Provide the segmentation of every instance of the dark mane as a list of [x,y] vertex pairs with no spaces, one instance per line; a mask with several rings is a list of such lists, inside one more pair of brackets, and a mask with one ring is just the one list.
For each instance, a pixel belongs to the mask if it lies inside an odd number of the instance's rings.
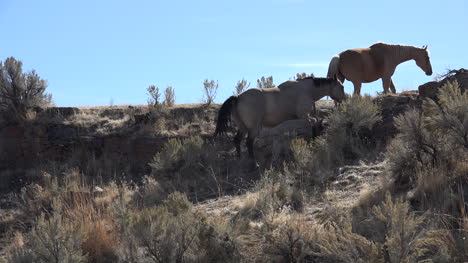
[[336,80],[332,78],[314,77],[305,77],[307,78],[298,79],[298,81],[306,80],[311,79],[313,80],[314,84],[314,86],[318,87],[322,85],[323,84],[330,84]]

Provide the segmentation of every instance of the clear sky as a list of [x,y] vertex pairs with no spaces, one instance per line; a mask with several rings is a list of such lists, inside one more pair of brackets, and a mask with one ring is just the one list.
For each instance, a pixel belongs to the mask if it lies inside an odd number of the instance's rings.
[[[203,95],[203,79],[219,80],[219,89],[216,101],[221,102],[231,95],[238,80],[245,78],[255,86],[257,78],[272,75],[277,85],[300,72],[312,72],[317,76],[325,76],[330,58],[345,49],[369,46],[378,41],[419,46],[428,44],[434,73],[442,73],[448,68],[468,67],[468,37],[466,33],[468,1],[417,1],[403,0],[371,1],[241,0],[153,1],[45,0],[0,0],[0,60],[13,56],[23,62],[24,70],[36,69],[41,77],[48,80],[49,90],[57,106],[109,105],[112,99],[114,104],[146,104],[146,87],[152,84],[162,88],[172,84],[176,93],[176,103],[188,103],[199,102]],[[393,78],[397,91],[416,89],[421,84],[431,80],[411,60],[399,66]],[[363,85],[362,92],[371,94],[382,90],[381,80]],[[348,93],[352,92],[352,84],[347,81],[344,88]]]

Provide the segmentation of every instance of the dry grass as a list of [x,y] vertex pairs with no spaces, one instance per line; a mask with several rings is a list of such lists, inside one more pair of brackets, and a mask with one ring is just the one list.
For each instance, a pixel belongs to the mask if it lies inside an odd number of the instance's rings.
[[[391,167],[382,161],[375,175],[361,162],[372,159],[366,151],[377,153],[383,149],[371,147],[369,130],[379,122],[378,109],[368,99],[355,97],[352,105],[344,105],[331,115],[327,133],[311,142],[299,139],[292,140],[290,147],[292,155],[278,159],[271,169],[248,173],[243,168],[243,162],[232,158],[234,153],[226,151],[226,145],[217,145],[197,134],[212,132],[212,116],[218,106],[202,107],[195,105],[169,107],[153,116],[149,112],[115,106],[110,110],[103,108],[90,108],[61,120],[70,125],[93,130],[104,136],[131,124],[137,115],[147,115],[150,121],[137,127],[142,134],[181,134],[194,136],[169,141],[150,163],[153,171],[142,180],[131,184],[124,181],[102,183],[90,177],[92,171],[113,170],[115,159],[110,154],[89,161],[86,175],[67,166],[82,167],[75,162],[65,163],[27,186],[14,198],[17,213],[0,217],[2,226],[7,232],[3,244],[10,244],[3,250],[9,262],[41,262],[39,257],[44,256],[44,261],[97,262],[394,262],[462,262],[468,260],[468,223],[467,208],[468,162],[462,139],[455,136],[463,129],[455,130],[446,125],[457,121],[443,117],[446,108],[430,108],[439,118],[430,120],[412,111],[399,119],[400,134],[386,151]],[[59,249],[47,252],[43,244],[52,244]],[[87,153],[81,153],[75,160],[91,159]],[[404,188],[399,173],[409,175]],[[43,239],[51,233],[64,239]],[[454,113],[465,106],[450,108]],[[201,204],[196,201],[210,199]],[[345,172],[354,169],[353,174]]]

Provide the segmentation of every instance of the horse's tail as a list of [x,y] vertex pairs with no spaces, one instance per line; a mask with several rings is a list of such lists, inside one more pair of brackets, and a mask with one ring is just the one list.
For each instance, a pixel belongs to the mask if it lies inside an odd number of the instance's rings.
[[224,134],[228,130],[230,122],[231,122],[231,113],[233,109],[237,104],[238,97],[236,96],[231,96],[224,102],[219,111],[218,114],[217,124],[216,125],[215,136]]
[[338,78],[340,74],[339,69],[339,65],[340,59],[339,55],[335,55],[330,62],[327,75],[328,78]]

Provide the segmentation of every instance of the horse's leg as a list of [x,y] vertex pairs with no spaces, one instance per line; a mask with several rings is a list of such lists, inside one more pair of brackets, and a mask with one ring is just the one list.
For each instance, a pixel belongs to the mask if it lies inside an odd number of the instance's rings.
[[384,93],[388,93],[390,87],[391,79],[392,78],[382,77],[382,81],[384,92]]
[[352,84],[353,82],[354,88],[354,95],[360,95],[360,92],[362,83],[360,82],[353,81]]
[[395,94],[396,92],[396,90],[392,79],[390,77],[390,88],[391,92]]
[[249,157],[255,160],[254,149],[253,150],[254,142],[254,141],[257,135],[257,132],[255,131],[249,130],[247,139],[246,144],[246,145],[248,149]]
[[247,139],[246,144],[246,145],[248,149],[249,156],[253,162],[253,165],[255,168],[259,166],[256,160],[254,152],[254,141],[257,136],[258,136],[259,131],[258,127],[257,129],[251,130],[249,130]]
[[241,142],[244,137],[245,134],[241,131],[239,129],[236,135],[235,134],[234,141],[233,139],[236,149],[237,155],[240,160],[241,156]]
[[255,138],[249,134],[247,138],[246,145],[248,149],[248,151],[249,157],[255,160],[255,157],[253,149],[254,141]]

